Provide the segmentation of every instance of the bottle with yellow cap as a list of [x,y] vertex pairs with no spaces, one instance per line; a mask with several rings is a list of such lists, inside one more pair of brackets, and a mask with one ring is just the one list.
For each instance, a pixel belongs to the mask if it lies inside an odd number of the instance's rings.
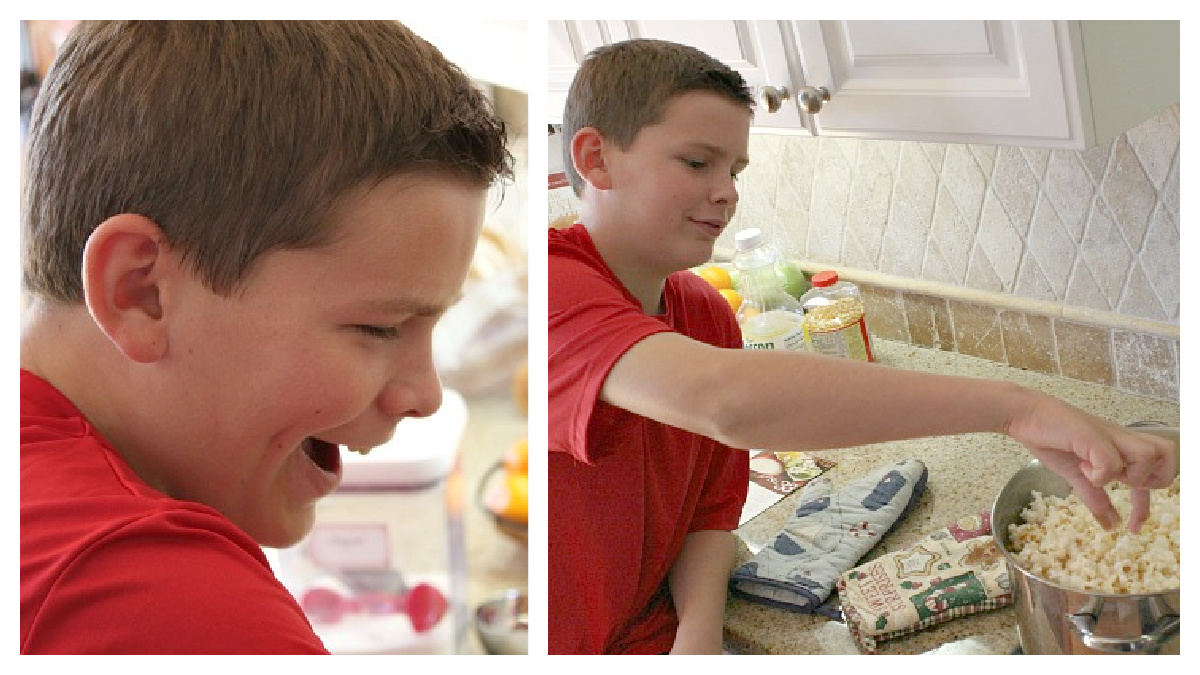
[[806,338],[810,349],[819,353],[871,362],[874,358],[865,317],[865,309],[859,289],[855,284],[839,280],[837,272],[829,270],[816,273],[811,280],[812,288],[800,298],[803,309]]

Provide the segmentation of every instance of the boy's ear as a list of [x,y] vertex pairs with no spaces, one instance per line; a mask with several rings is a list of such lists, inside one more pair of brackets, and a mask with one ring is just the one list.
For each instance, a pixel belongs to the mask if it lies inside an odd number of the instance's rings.
[[85,303],[94,321],[119,350],[131,360],[141,363],[150,363],[162,357],[167,351],[167,335],[162,304],[162,280],[173,266],[165,236],[155,222],[144,216],[133,214],[120,214],[105,220],[91,234],[84,249],[82,275]]
[[578,130],[571,140],[571,156],[574,167],[579,176],[593,188],[601,190],[611,189],[612,182],[605,156],[608,142],[598,130],[592,127],[585,127]]

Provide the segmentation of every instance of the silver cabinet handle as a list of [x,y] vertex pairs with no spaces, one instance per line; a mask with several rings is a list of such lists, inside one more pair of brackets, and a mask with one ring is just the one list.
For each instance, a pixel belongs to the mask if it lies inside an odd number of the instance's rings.
[[816,114],[820,112],[825,102],[829,101],[831,97],[830,93],[826,87],[809,87],[805,86],[800,90],[799,103],[800,108],[811,114]]
[[783,103],[790,98],[790,93],[786,87],[776,87],[767,85],[760,88],[759,95],[759,99],[761,103],[766,109],[768,113],[774,113],[781,109]]

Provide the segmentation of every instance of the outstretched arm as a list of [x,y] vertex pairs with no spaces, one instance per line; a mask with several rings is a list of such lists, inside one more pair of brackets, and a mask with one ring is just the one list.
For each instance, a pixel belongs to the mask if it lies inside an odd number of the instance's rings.
[[1134,488],[1134,508],[1130,518],[1130,529],[1138,530],[1148,511],[1148,489],[1167,486],[1178,470],[1174,444],[1163,438],[1133,431],[1088,414],[1050,396],[1008,383],[974,378],[917,372],[803,352],[775,352],[716,348],[672,332],[648,336],[629,349],[610,371],[600,395],[607,402],[650,418],[719,440],[733,447],[799,450],[845,447],[903,439],[974,432],[1007,433],[1072,485],[1100,522],[1109,527],[1117,523],[1115,510],[1101,487],[1114,479]]

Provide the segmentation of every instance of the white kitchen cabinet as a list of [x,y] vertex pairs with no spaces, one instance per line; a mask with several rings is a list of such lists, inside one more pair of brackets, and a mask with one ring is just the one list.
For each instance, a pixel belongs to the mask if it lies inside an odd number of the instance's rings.
[[[1107,140],[1179,100],[1179,23],[1175,21],[955,21],[749,21],[553,22],[550,39],[552,56],[551,107],[558,106],[557,122],[574,63],[595,46],[635,36],[660,37],[697,46],[737,69],[760,95],[766,87],[785,88],[790,96],[778,112],[768,113],[760,102],[755,127],[832,136],[1082,149]],[[829,96],[815,115],[801,109],[800,92],[823,91]],[[571,57],[554,61],[554,50]]]
[[782,23],[781,29],[794,35],[797,64],[805,82],[829,89],[832,99],[816,117],[814,133],[825,135],[1082,149],[1115,136],[1179,100],[1179,22],[1118,21],[819,21]]

